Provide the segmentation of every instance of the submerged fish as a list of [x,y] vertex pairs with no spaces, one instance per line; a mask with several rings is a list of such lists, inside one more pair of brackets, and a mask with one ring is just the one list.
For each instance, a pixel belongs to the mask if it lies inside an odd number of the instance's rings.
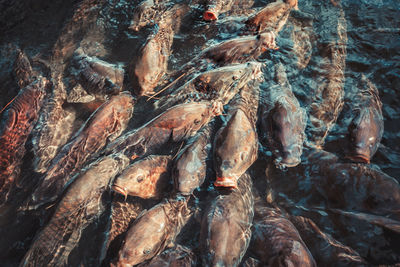
[[300,162],[303,149],[303,145],[305,138],[305,129],[307,121],[306,112],[300,105],[297,99],[294,95],[286,75],[286,70],[282,64],[279,63],[275,65],[274,79],[268,83],[268,87],[263,98],[264,103],[261,107],[261,125],[262,133],[267,137],[269,148],[275,157],[275,165],[281,168],[297,166]]
[[311,219],[300,216],[290,216],[290,220],[296,227],[302,238],[311,252],[318,266],[327,266],[334,263],[338,266],[367,266],[365,261],[356,251],[334,239],[331,235],[322,232],[319,228]]
[[24,258],[21,262],[19,266],[63,266],[68,264],[68,258],[72,250],[78,246],[82,233],[88,226],[96,221],[105,209],[105,205],[102,201],[102,195],[107,189],[112,179],[122,170],[128,165],[129,159],[121,155],[111,155],[100,159],[88,166],[81,174],[77,175],[76,179],[58,205],[51,219],[41,232],[36,236],[34,241]]
[[178,198],[176,199],[169,199],[157,205],[143,214],[136,220],[134,225],[129,229],[125,239],[125,243],[119,253],[118,259],[115,264],[115,266],[120,267],[130,266],[138,264],[155,256],[161,252],[172,242],[173,242],[185,223],[186,223],[190,216],[189,210],[187,206],[187,200],[182,198]]
[[371,159],[377,150],[382,137],[383,136],[384,126],[382,111],[382,104],[379,97],[379,93],[374,84],[363,75],[362,74],[359,86],[359,90],[357,94],[353,99],[352,108],[351,113],[354,117],[348,128],[350,140],[350,148],[347,157],[356,162],[369,163]]
[[202,266],[238,266],[246,251],[250,242],[251,236],[251,226],[254,214],[253,209],[254,200],[251,189],[252,185],[251,176],[245,172],[239,180],[237,188],[233,190],[228,194],[221,194],[214,200],[208,210],[204,215],[201,228],[200,241],[203,255],[202,258]]
[[17,55],[18,53],[17,58],[14,63],[13,69],[16,81],[19,87],[22,88],[26,87],[34,81],[34,75],[32,67],[30,62],[28,58],[24,52],[18,48]]
[[245,23],[247,27],[246,31],[254,33],[260,33],[268,31],[272,31],[276,34],[281,30],[286,23],[289,16],[290,12],[293,8],[298,9],[297,4],[297,0],[277,0],[277,1],[270,3],[254,15],[249,18]]
[[172,175],[175,185],[175,191],[184,195],[191,195],[196,188],[202,185],[205,179],[207,166],[206,161],[211,148],[211,144],[212,124],[210,123],[204,127],[185,148],[183,148],[182,152],[177,158],[174,165]]
[[69,143],[65,145],[53,161],[51,166],[43,179],[32,195],[31,199],[28,203],[28,209],[32,209],[44,204],[55,200],[62,192],[71,180],[71,176],[77,172],[87,161],[90,158],[97,154],[108,142],[112,141],[124,131],[132,115],[134,102],[132,97],[128,92],[124,92],[119,95],[114,96],[97,109],[75,135]]
[[258,138],[255,126],[256,117],[258,105],[258,87],[252,83],[248,83],[236,98],[231,101],[229,114],[231,116],[226,125],[221,128],[216,134],[214,142],[214,168],[216,172],[216,180],[213,186],[220,187],[228,187],[235,188],[239,179],[254,162],[257,158],[258,150]]
[[171,49],[174,35],[179,29],[181,16],[185,13],[185,9],[183,5],[177,5],[164,13],[156,28],[155,33],[150,36],[142,48],[138,60],[135,60],[134,66],[130,72],[131,78],[135,89],[135,93],[139,96],[152,94],[154,89],[157,85],[167,70],[168,60],[171,53]]
[[222,114],[222,104],[219,102],[209,102],[203,101],[195,103],[188,103],[174,106],[141,127],[122,136],[109,145],[106,150],[109,153],[115,151],[122,151],[127,155],[133,159],[144,155],[153,154],[155,150],[160,148],[160,146],[165,145],[168,141],[179,142],[193,135],[204,125],[216,116]]
[[286,217],[282,215],[280,210],[276,208],[270,208],[264,207],[261,209],[257,210],[254,221],[252,237],[252,241],[250,249],[252,253],[256,255],[264,265],[273,266],[317,266],[312,255],[303,241],[295,227]]
[[3,115],[3,119],[0,130],[0,205],[7,201],[9,192],[19,174],[19,170],[22,159],[25,154],[25,144],[39,116],[39,112],[42,106],[46,92],[47,87],[49,83],[47,79],[40,76],[37,80],[21,90],[8,107],[6,111]]
[[146,263],[139,264],[138,267],[188,267],[195,266],[196,262],[196,256],[189,248],[179,245],[175,247],[164,251],[162,253],[153,258],[150,262]]
[[113,190],[125,196],[129,195],[144,198],[161,198],[166,193],[165,191],[170,183],[171,179],[170,174],[171,156],[161,156],[159,155],[155,156],[151,155],[132,164],[124,170],[124,172],[114,181]]
[[95,57],[91,57],[84,53],[83,48],[79,48],[75,51],[73,59],[77,69],[77,73],[76,75],[78,80],[86,91],[97,99],[105,100],[106,97],[110,95],[118,94],[121,90],[123,84],[124,74],[124,70],[119,66],[111,64],[107,62],[101,60]]

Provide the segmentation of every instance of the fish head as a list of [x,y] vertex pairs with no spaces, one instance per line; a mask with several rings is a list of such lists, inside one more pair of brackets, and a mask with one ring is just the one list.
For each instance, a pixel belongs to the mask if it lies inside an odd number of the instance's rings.
[[368,163],[377,150],[381,139],[383,134],[383,121],[381,113],[377,110],[371,107],[361,110],[356,111],[356,117],[353,119],[348,128],[351,146],[349,154],[347,157],[356,162],[364,163]]
[[203,19],[206,21],[214,21],[218,20],[219,11],[216,5],[208,5],[207,9],[204,11],[203,15]]
[[284,2],[290,6],[290,7],[295,9],[298,10],[298,0],[284,0]]
[[277,50],[278,48],[275,42],[276,36],[274,32],[270,31],[262,33],[256,37],[259,39],[259,43],[258,47],[260,48],[262,52],[264,52],[270,49],[272,49]]
[[125,247],[121,250],[119,254],[119,258],[115,265],[117,267],[130,267],[138,264],[152,257],[152,253],[154,256],[154,252],[152,252],[152,247],[150,244],[149,246],[143,245],[147,243],[145,241],[143,242],[138,242],[133,249],[126,249]]
[[268,126],[267,126],[270,145],[276,158],[274,163],[281,168],[297,166],[301,160],[302,151],[304,139],[305,119],[304,120],[305,112],[299,107],[297,107],[289,101],[281,101],[276,103],[274,108],[269,112],[267,120]]
[[141,193],[142,189],[143,189],[143,185],[148,178],[149,178],[150,174],[149,170],[142,168],[138,167],[134,164],[135,165],[127,169],[116,179],[112,188],[114,191],[125,196],[130,195],[136,196]]

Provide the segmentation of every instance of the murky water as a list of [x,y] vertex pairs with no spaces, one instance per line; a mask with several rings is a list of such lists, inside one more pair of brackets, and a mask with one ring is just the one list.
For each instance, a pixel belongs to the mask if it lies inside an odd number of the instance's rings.
[[[250,169],[258,206],[267,199],[270,203],[277,204],[291,216],[302,216],[312,219],[321,230],[355,251],[371,265],[400,263],[400,234],[385,224],[370,223],[355,216],[344,215],[346,211],[370,213],[399,221],[399,213],[388,214],[379,204],[383,202],[390,206],[390,210],[400,211],[400,203],[391,203],[396,200],[384,189],[374,191],[371,187],[378,188],[379,184],[364,183],[357,172],[353,174],[344,157],[347,141],[347,123],[345,115],[357,91],[356,83],[362,73],[377,87],[383,106],[384,132],[380,147],[371,161],[371,168],[385,173],[400,182],[400,56],[400,1],[361,0],[357,1],[343,0],[341,4],[343,8],[347,37],[345,60],[344,108],[326,139],[324,150],[335,154],[338,158],[335,162],[345,174],[333,174],[322,155],[317,167],[309,158],[310,151],[305,151],[300,166],[283,171],[275,168],[270,152],[265,146],[260,147],[259,158]],[[145,26],[138,33],[128,29],[132,19],[134,9],[140,1],[96,0],[90,1],[14,1],[14,5],[0,0],[0,75],[0,108],[4,107],[19,91],[12,72],[12,65],[16,56],[16,47],[20,48],[31,58],[39,58],[43,61],[33,67],[43,70],[45,63],[55,59],[56,49],[66,49],[58,63],[67,67],[61,69],[68,94],[70,82],[68,59],[79,45],[88,53],[110,63],[124,65],[126,72],[137,58],[139,49],[154,28]],[[323,68],[324,50],[329,42],[340,40],[340,15],[335,6],[337,1],[299,0],[299,11],[292,12],[288,21],[275,40],[280,49],[266,52],[258,61],[266,63],[263,69],[266,77],[270,77],[271,69],[277,62],[282,62],[294,93],[301,105],[308,110],[318,86],[316,74]],[[203,4],[199,1],[190,1],[189,12],[184,16],[179,32],[175,35],[168,67],[172,72],[193,58],[202,50],[221,41],[238,37],[241,33],[243,19],[254,9],[262,7],[271,1],[255,0],[252,8],[251,1],[239,1],[231,11],[220,15],[218,22],[206,22],[202,20]],[[0,261],[6,266],[16,266],[28,249],[36,232],[49,218],[28,213],[14,219],[15,213],[6,213],[8,218],[1,218],[2,238],[0,242]],[[116,251],[105,253],[100,246],[93,245],[102,242],[107,225],[106,212],[100,218],[99,227],[93,226],[84,232],[80,246],[71,253],[69,265],[95,266],[99,264],[98,254],[107,254],[104,266],[116,255]],[[195,219],[191,220],[178,237],[179,243],[191,247],[196,253],[201,217],[196,213]],[[133,130],[152,118],[151,103],[142,98],[137,101],[133,117],[128,128]],[[210,181],[206,181],[203,187],[195,192],[194,204],[200,210],[217,194],[211,185],[214,173],[208,169]],[[76,104],[68,104],[79,113],[73,127],[77,130],[91,113],[89,108]],[[37,179],[36,174],[31,175],[33,154],[27,150],[21,176]],[[88,2],[83,15],[74,17],[82,2]],[[127,74],[125,74],[124,89],[133,91]],[[144,201],[143,206],[150,209],[157,201]],[[346,182],[338,182],[334,176],[347,177]],[[224,119],[217,118],[215,125],[220,126]],[[260,88],[268,91],[268,80]],[[360,200],[364,195],[371,197],[365,202]],[[180,143],[170,149],[175,153]],[[352,179],[356,180],[353,185],[345,184]],[[248,251],[245,258],[255,255]],[[31,149],[30,138],[26,146]],[[339,185],[330,187],[336,181]]]

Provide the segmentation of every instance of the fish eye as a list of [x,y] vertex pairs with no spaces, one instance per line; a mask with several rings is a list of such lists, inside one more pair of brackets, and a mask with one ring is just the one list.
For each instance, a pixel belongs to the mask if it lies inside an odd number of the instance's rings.
[[146,249],[142,252],[147,255],[148,254],[150,254],[151,250],[150,249]]
[[144,180],[144,176],[142,175],[141,175],[137,177],[137,182],[142,182]]
[[195,119],[194,122],[195,125],[198,125],[201,121],[199,119]]

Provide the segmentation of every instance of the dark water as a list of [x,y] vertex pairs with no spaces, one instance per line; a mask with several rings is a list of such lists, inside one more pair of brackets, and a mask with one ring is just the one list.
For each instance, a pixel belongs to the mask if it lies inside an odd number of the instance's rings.
[[[356,81],[360,74],[366,75],[377,87],[383,104],[384,132],[380,147],[371,161],[372,168],[378,169],[400,182],[400,1],[364,0],[354,1],[341,1],[347,26],[347,47],[345,78],[345,103],[351,103],[356,91]],[[341,206],[336,203],[328,204],[312,178],[314,168],[308,165],[307,154],[303,155],[303,164],[287,171],[278,170],[273,166],[269,151],[264,146],[259,153],[259,159],[250,170],[256,185],[255,194],[262,200],[272,195],[275,202],[290,214],[308,217],[314,220],[322,230],[355,250],[371,264],[391,264],[400,263],[400,234],[355,218],[340,215],[327,208],[339,208],[351,211],[364,211],[351,205]],[[15,1],[12,5],[4,1],[0,1],[0,33],[0,108],[6,105],[19,91],[12,73],[12,65],[16,56],[15,48],[19,47],[31,58],[39,57],[45,61],[50,61],[57,46],[70,43],[57,41],[64,35],[69,35],[63,29],[70,20],[81,1]],[[128,30],[134,9],[139,1],[104,0],[92,1],[93,17],[88,25],[75,25],[70,31],[76,33],[69,37],[71,42],[86,49],[90,55],[98,57],[110,63],[120,63],[127,67],[138,55],[139,50],[152,30],[149,26],[136,33]],[[294,12],[277,38],[278,51],[267,52],[259,59],[269,65],[279,61],[284,63],[293,90],[303,107],[307,107],[313,86],[313,78],[309,71],[317,60],[315,56],[318,49],[313,46],[303,54],[310,57],[310,65],[299,71],[295,66],[296,58],[293,54],[295,45],[292,36],[296,24],[311,25],[311,33],[304,32],[311,40],[312,45],[323,44],[336,37],[337,14],[329,8],[337,1],[323,1],[299,0],[300,13]],[[194,1],[190,3],[190,12],[184,17],[180,31],[175,35],[172,54],[169,60],[169,70],[175,70],[210,45],[239,36],[241,21],[247,14],[249,4],[242,4],[243,8],[234,8],[232,12],[219,15],[220,21],[210,23],[202,21],[202,3]],[[9,225],[1,226],[11,232],[6,239],[1,240],[0,248],[6,251],[0,258],[8,266],[15,266],[27,250],[35,232],[47,219],[37,218],[31,222],[15,221],[21,231]],[[339,115],[338,123],[331,129],[324,149],[335,154],[344,162],[344,148],[347,128],[343,115]],[[150,119],[147,109],[150,105],[141,98],[137,105],[131,127],[135,127]],[[198,231],[191,230],[199,226],[199,222],[192,222],[189,229],[185,228],[181,238],[189,247],[195,247]],[[84,265],[97,265],[94,256],[99,249],[90,249],[84,252],[74,251],[71,257],[78,258],[86,257]],[[197,193],[201,208],[214,193],[208,182]],[[33,154],[27,153],[23,173],[30,173],[29,162]],[[102,224],[98,230],[90,229],[85,235],[85,240],[105,228]],[[271,1],[256,1],[254,7],[262,7]],[[124,84],[126,90],[132,90],[128,76]],[[348,202],[356,201],[359,191],[354,191],[354,201],[350,196]],[[321,166],[320,176],[324,177],[325,171]],[[88,114],[83,114],[81,120],[87,119]],[[86,241],[78,248],[84,250]],[[269,68],[263,68],[267,75]],[[71,263],[79,264],[72,259]]]

